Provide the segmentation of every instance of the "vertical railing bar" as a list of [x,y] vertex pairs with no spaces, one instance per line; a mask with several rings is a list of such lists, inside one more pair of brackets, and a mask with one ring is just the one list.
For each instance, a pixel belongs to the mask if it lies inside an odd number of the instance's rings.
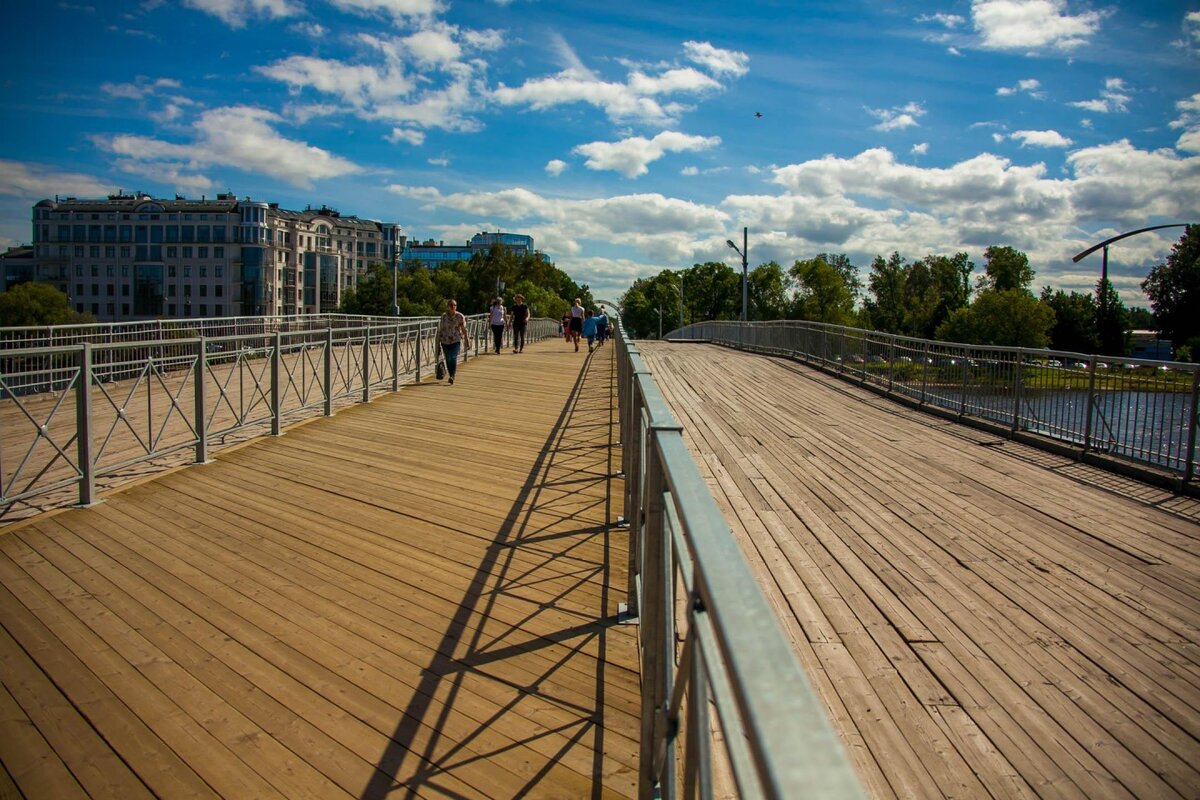
[[282,332],[276,328],[274,335],[270,380],[272,426],[271,427],[271,436],[282,436],[282,409],[280,381],[282,366]]
[[198,342],[197,356],[196,360],[194,378],[195,431],[197,438],[195,453],[195,463],[200,464],[208,463],[206,401],[205,391],[207,346],[205,337],[201,336]]
[[77,450],[80,474],[79,501],[80,506],[89,506],[94,502],[95,480],[92,447],[91,380],[92,362],[92,343],[84,342],[80,351],[76,406],[77,416]]
[[325,384],[324,416],[333,416],[333,332],[332,323],[326,328],[325,336],[324,380]]
[[1188,429],[1184,483],[1190,483],[1196,476],[1196,452],[1197,430],[1200,425],[1200,377],[1200,368],[1195,368],[1192,374],[1193,379],[1192,383],[1191,400]]

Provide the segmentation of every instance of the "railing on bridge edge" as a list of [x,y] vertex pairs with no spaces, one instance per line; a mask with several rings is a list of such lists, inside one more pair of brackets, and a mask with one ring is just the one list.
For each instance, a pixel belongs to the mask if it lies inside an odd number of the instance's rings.
[[[196,336],[192,320],[152,322],[114,331],[115,326],[56,327],[53,340],[73,343],[30,347],[23,342],[51,340],[51,335],[5,337],[16,328],[0,330],[0,398],[9,404],[0,434],[0,523],[16,504],[77,484],[79,505],[94,503],[97,479],[162,456],[193,448],[195,464],[207,462],[210,442],[237,432],[280,434],[286,420],[299,420],[305,413],[334,414],[334,401],[357,397],[367,403],[373,391],[397,391],[403,383],[420,381],[440,355],[435,340],[436,318],[374,318],[308,315],[300,317],[215,322],[203,330],[222,331],[224,335]],[[474,354],[488,349],[491,334],[486,314],[467,318]],[[558,336],[558,321],[535,318],[527,330],[529,341]],[[471,355],[465,347],[460,356],[465,362]]]
[[[851,765],[818,699],[688,450],[679,424],[672,416],[636,345],[628,340],[618,320],[616,333],[621,436],[625,482],[625,518],[631,526],[628,615],[640,621],[642,716],[639,792],[642,798],[679,796],[682,776],[684,797],[712,797],[714,775],[709,702],[716,708],[727,760],[740,797],[858,798],[863,796]],[[682,738],[682,763],[677,762]]]
[[1091,355],[1037,349],[967,345],[913,338],[807,321],[784,320],[765,322],[720,321],[695,323],[669,333],[668,340],[704,340],[726,346],[801,360],[921,407],[930,407],[1007,431],[1010,436],[1043,446],[1047,439],[1063,443],[1087,460],[1093,453],[1115,458],[1099,462],[1109,467],[1126,464],[1138,470],[1140,477],[1155,480],[1161,472],[1173,477],[1172,489],[1190,488],[1198,476],[1197,431],[1200,420],[1200,365]]

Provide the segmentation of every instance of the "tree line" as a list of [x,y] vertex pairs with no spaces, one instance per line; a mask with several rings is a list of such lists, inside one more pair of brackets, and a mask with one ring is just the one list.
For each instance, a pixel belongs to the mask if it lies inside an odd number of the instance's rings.
[[[508,307],[516,293],[524,296],[533,316],[559,319],[566,314],[576,298],[580,298],[585,308],[594,305],[589,286],[577,284],[564,272],[535,254],[517,255],[511,248],[497,243],[486,251],[474,254],[470,260],[444,263],[432,269],[422,264],[404,267],[395,274],[396,298],[400,316],[432,316],[444,313],[447,299],[456,298],[459,311],[467,315],[486,312],[501,285],[505,288],[499,293]],[[338,311],[342,313],[390,316],[393,310],[393,268],[381,263],[372,263],[356,287],[345,291]]]
[[[910,262],[899,253],[874,257],[863,282],[847,255],[823,253],[785,268],[772,260],[748,272],[748,318],[752,320],[796,319],[822,322],[929,339],[974,344],[1029,347],[1118,356],[1130,353],[1132,329],[1152,329],[1173,343],[1176,360],[1189,360],[1200,348],[1200,226],[1189,226],[1163,263],[1155,266],[1141,285],[1153,309],[1127,308],[1109,280],[1098,280],[1094,293],[1067,292],[1046,286],[1034,294],[1035,272],[1026,254],[1009,246],[990,246],[984,252],[983,271],[972,280],[977,268],[966,253],[931,255]],[[682,270],[664,270],[655,276],[637,280],[621,298],[623,324],[635,337],[656,335],[661,315],[664,332],[677,326],[682,305],[684,323],[741,318],[741,274],[722,262],[707,262]]]

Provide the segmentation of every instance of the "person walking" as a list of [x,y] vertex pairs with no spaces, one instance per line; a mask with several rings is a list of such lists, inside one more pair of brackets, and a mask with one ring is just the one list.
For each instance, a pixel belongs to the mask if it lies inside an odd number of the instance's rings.
[[495,354],[500,354],[507,319],[505,311],[500,297],[495,297],[491,303],[489,320],[493,336],[493,347]]
[[457,304],[453,298],[447,301],[447,311],[440,317],[436,335],[445,361],[450,385],[454,384],[459,353],[463,345],[470,347],[470,338],[466,324],[465,316],[457,310]]
[[596,329],[597,346],[603,345],[604,341],[608,338],[608,326],[609,320],[604,306],[602,304],[596,319]]
[[585,318],[582,325],[582,335],[587,338],[588,348],[590,354],[594,349],[597,332],[597,320],[592,310],[588,309],[585,313]]
[[578,353],[584,316],[584,310],[581,304],[581,298],[576,298],[570,312],[570,340],[574,343],[575,351]]
[[513,353],[523,352],[527,324],[530,317],[530,310],[522,293],[514,296],[514,304],[510,311],[510,316],[513,339]]

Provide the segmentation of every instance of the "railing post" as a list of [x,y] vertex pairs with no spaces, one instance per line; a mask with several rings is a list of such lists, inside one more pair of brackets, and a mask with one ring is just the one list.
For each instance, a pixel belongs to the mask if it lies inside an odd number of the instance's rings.
[[95,484],[91,430],[91,409],[92,347],[91,342],[84,342],[81,348],[76,400],[77,416],[77,454],[80,472],[79,501],[80,506],[89,506],[94,502]]
[[969,375],[967,353],[965,347],[961,352],[961,359],[962,363],[959,418],[961,419],[966,413],[967,399],[967,392]]
[[400,384],[400,363],[401,359],[400,352],[400,325],[398,321],[394,328],[393,337],[392,360],[393,375],[392,386],[392,392],[398,392]]
[[422,337],[423,333],[423,323],[418,321],[415,342],[415,383],[420,383],[421,379],[421,356],[423,345]]
[[926,401],[928,373],[930,365],[929,348],[929,342],[926,341],[923,348],[922,359],[922,376],[921,393],[919,403],[922,407]]
[[647,430],[646,488],[644,525],[634,526],[643,530],[643,604],[640,629],[642,660],[642,678],[639,799],[648,800],[658,797],[654,758],[658,738],[663,732],[657,724],[659,712],[669,697],[666,687],[671,666],[662,647],[667,638],[663,611],[667,584],[661,578],[664,565],[664,514],[662,465],[656,451],[656,432]]
[[889,340],[888,373],[888,393],[891,394],[893,390],[894,378],[895,348],[896,344],[896,340],[893,335]]
[[1023,383],[1023,353],[1019,350],[1016,354],[1016,359],[1014,367],[1014,388],[1012,424],[1011,429],[1014,435],[1019,430],[1020,422],[1020,403],[1022,395]]
[[271,409],[272,413],[271,436],[282,436],[281,410],[282,408],[280,382],[282,367],[282,336],[280,330],[276,329],[274,333],[274,340],[271,365]]
[[325,395],[325,401],[324,416],[332,416],[333,412],[333,387],[332,383],[333,369],[333,329],[331,325],[326,330],[326,341],[324,365]]
[[1195,451],[1197,436],[1197,430],[1200,425],[1200,387],[1200,369],[1196,369],[1193,373],[1189,427],[1188,432],[1184,483],[1186,484],[1192,481],[1196,474],[1196,464]]
[[362,353],[362,379],[363,383],[362,394],[362,402],[365,403],[369,402],[370,394],[370,360],[371,352],[370,347],[371,343],[370,339],[371,333],[369,322],[367,324],[364,330],[364,339]]
[[195,388],[194,393],[195,417],[194,425],[197,438],[195,453],[195,463],[200,464],[207,463],[207,429],[205,387],[206,357],[207,348],[205,338],[201,336],[198,343],[198,350],[194,373]]
[[1086,399],[1085,422],[1083,453],[1086,453],[1091,447],[1092,418],[1093,412],[1093,400],[1095,388],[1095,377],[1097,358],[1094,354],[1089,357],[1089,385]]

